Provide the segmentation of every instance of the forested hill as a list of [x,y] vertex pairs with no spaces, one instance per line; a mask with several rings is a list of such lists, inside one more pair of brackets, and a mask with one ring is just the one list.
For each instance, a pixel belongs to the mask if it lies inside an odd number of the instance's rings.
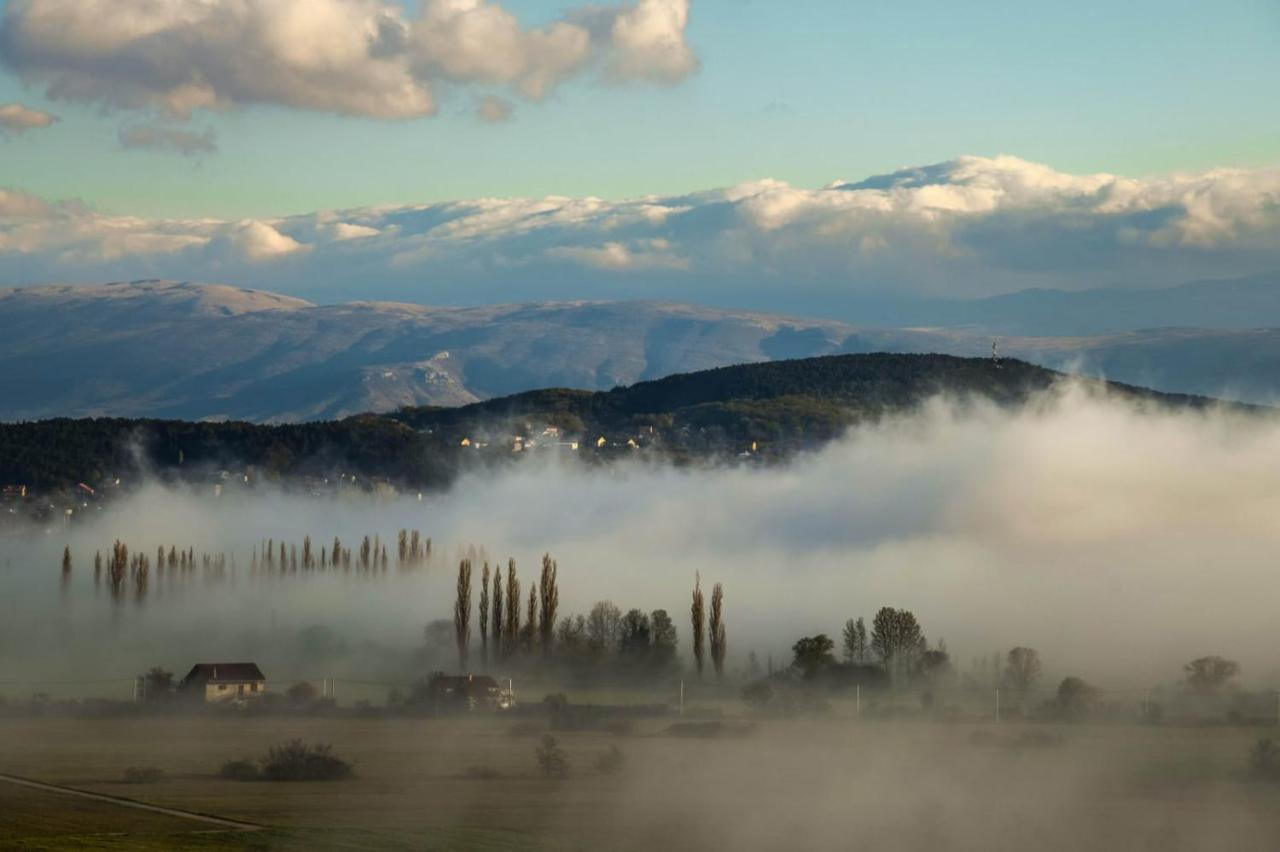
[[[557,452],[592,463],[640,453],[682,461],[738,457],[757,460],[777,459],[832,439],[854,422],[910,408],[939,393],[1015,406],[1063,377],[1059,373],[1015,360],[971,359],[938,355],[870,354],[747,364],[673,376],[602,392],[554,389],[529,392],[455,408],[405,408],[393,414],[359,416],[337,421],[269,426],[243,423],[121,419],[60,419],[0,425],[0,485],[17,484],[41,494],[85,484],[96,490],[118,479],[135,482],[146,476],[237,483],[271,480],[300,481],[313,489],[374,483],[416,487],[443,486],[467,466],[510,463],[534,453]],[[1112,383],[1112,392],[1179,408],[1214,404],[1206,398],[1169,395]]]

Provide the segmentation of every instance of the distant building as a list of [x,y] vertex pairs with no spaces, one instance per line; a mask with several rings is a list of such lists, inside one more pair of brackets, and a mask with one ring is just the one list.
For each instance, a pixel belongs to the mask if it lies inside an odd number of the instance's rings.
[[196,664],[179,684],[179,691],[195,697],[200,697],[207,702],[234,702],[259,698],[266,693],[266,679],[259,667],[254,663],[208,663]]
[[20,484],[13,484],[9,485],[0,486],[0,500],[10,501],[11,500],[19,500],[24,499],[27,495],[27,486]]
[[427,687],[431,700],[438,706],[443,708],[452,707],[456,709],[475,710],[505,710],[514,706],[514,698],[510,689],[502,688],[492,676],[470,674],[454,676],[437,673],[429,679]]

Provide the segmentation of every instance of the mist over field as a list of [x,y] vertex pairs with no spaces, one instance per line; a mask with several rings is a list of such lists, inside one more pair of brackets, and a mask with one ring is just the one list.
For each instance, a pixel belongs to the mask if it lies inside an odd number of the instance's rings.
[[[1267,416],[1144,409],[1067,384],[1018,411],[936,398],[917,413],[856,429],[843,440],[783,467],[683,469],[637,463],[592,469],[543,461],[464,478],[446,493],[381,501],[269,495],[217,499],[150,486],[90,524],[26,532],[4,541],[0,567],[0,662],[10,694],[27,690],[25,682],[127,679],[155,664],[181,672],[202,659],[255,658],[276,678],[338,676],[403,681],[422,673],[425,624],[450,617],[459,549],[475,545],[481,558],[516,560],[527,583],[545,551],[559,560],[562,618],[607,597],[625,608],[670,610],[687,659],[689,593],[695,574],[725,585],[730,669],[741,665],[749,651],[784,662],[796,637],[822,632],[835,636],[845,620],[891,605],[914,610],[931,642],[945,638],[957,667],[1020,644],[1040,649],[1049,682],[1074,673],[1110,689],[1173,683],[1184,661],[1211,652],[1238,659],[1248,685],[1274,684],[1275,553],[1280,542],[1280,422]],[[171,544],[235,558],[236,570],[223,582],[152,577],[147,600],[114,602],[92,579],[93,554],[119,538],[144,555]],[[386,574],[250,575],[251,549],[266,538],[298,544],[309,534],[316,549],[340,535],[348,548],[376,532],[391,546],[393,562]],[[435,539],[433,565],[399,572],[394,564],[395,533],[407,526]],[[58,582],[62,548],[69,543],[75,562],[67,587]]]

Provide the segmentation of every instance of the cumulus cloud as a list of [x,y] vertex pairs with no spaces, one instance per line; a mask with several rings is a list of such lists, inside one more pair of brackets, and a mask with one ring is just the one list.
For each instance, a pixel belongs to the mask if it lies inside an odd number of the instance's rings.
[[690,0],[642,0],[632,7],[587,10],[581,19],[597,32],[606,32],[614,49],[609,59],[609,72],[615,80],[644,79],[662,83],[672,83],[684,79],[698,68],[698,59],[684,37],[690,10]]
[[205,154],[211,154],[217,151],[216,135],[211,127],[202,132],[196,132],[150,124],[139,124],[123,126],[118,133],[121,146],[127,149],[142,149],[168,151],[190,157]]
[[27,107],[17,103],[0,104],[0,134],[19,134],[29,130],[45,128],[50,126],[57,121],[56,117],[49,113]]
[[[43,86],[49,98],[100,104],[112,108],[157,108],[178,119],[198,110],[260,104],[387,119],[407,119],[435,113],[438,86],[505,85],[527,98],[540,99],[566,78],[595,66],[615,79],[675,82],[693,70],[698,62],[685,39],[689,0],[643,0],[608,11],[572,12],[567,18],[539,27],[526,27],[503,5],[485,0],[426,0],[414,17],[402,5],[382,0],[78,0],[16,0],[6,6],[0,33],[0,57],[26,81]],[[580,14],[611,16],[611,26],[593,28],[575,19]]]
[[[1012,157],[963,157],[943,163],[811,189],[767,179],[688,195],[612,200],[592,198],[489,199],[321,212],[271,221],[274,248],[247,250],[244,241],[225,238],[242,226],[222,220],[148,220],[53,205],[43,214],[0,218],[0,279],[16,283],[73,278],[161,277],[223,279],[243,271],[241,283],[322,298],[369,297],[368,282],[377,281],[380,297],[406,300],[468,302],[600,297],[686,299],[790,311],[823,311],[858,319],[859,298],[972,297],[1033,287],[1085,288],[1116,283],[1146,287],[1257,273],[1280,266],[1280,170],[1223,170],[1137,179],[1112,175],[1074,175]],[[239,269],[235,263],[289,254],[310,245],[306,259],[270,273]]]
[[305,248],[302,244],[277,230],[271,224],[256,220],[245,220],[235,225],[225,236],[226,240],[245,258],[253,262],[270,260],[292,254]]

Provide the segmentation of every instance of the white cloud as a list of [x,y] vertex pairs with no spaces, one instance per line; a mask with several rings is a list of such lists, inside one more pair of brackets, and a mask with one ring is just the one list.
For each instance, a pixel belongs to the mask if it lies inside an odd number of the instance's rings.
[[[99,213],[76,205],[48,203],[21,193],[0,194],[0,280],[17,283],[74,278],[167,277],[226,280],[323,298],[367,297],[371,281],[386,298],[461,301],[610,297],[706,300],[794,310],[797,293],[810,300],[803,310],[836,310],[865,295],[971,297],[1037,286],[1076,288],[1109,284],[1170,285],[1202,277],[1227,277],[1280,268],[1280,170],[1224,170],[1136,179],[1110,175],[1073,175],[1011,157],[963,157],[948,162],[811,190],[768,179],[682,196],[610,200],[591,198],[489,199],[324,212],[250,224],[219,220],[151,220]],[[254,263],[287,255],[301,257],[286,267],[255,268]]]
[[380,231],[376,228],[363,225],[341,222],[330,225],[330,236],[335,241],[341,241],[361,239],[378,235]]
[[688,261],[669,252],[670,245],[665,239],[646,240],[630,246],[620,242],[609,242],[599,246],[565,246],[549,248],[546,253],[548,257],[560,259],[602,270],[687,269]]
[[244,257],[253,262],[270,260],[298,252],[304,248],[303,244],[281,233],[269,223],[256,220],[246,220],[237,224],[227,235],[229,240]]
[[610,61],[610,71],[617,79],[646,79],[666,83],[680,81],[697,69],[698,59],[685,39],[690,5],[689,0],[641,0],[634,7],[617,10],[610,29],[613,52]]
[[438,86],[505,85],[527,98],[541,99],[565,78],[595,66],[618,78],[674,82],[696,68],[696,59],[684,39],[688,0],[644,0],[607,11],[613,22],[606,32],[597,31],[569,17],[540,27],[526,28],[502,5],[484,0],[426,0],[416,17],[387,0],[21,0],[6,5],[0,35],[0,57],[27,82],[44,86],[49,98],[101,104],[113,108],[158,108],[174,118],[187,118],[193,111],[260,104],[387,119],[415,118],[435,113]]
[[19,134],[29,130],[45,128],[50,126],[57,121],[56,117],[49,113],[33,109],[17,103],[0,104],[0,134],[8,133]]

